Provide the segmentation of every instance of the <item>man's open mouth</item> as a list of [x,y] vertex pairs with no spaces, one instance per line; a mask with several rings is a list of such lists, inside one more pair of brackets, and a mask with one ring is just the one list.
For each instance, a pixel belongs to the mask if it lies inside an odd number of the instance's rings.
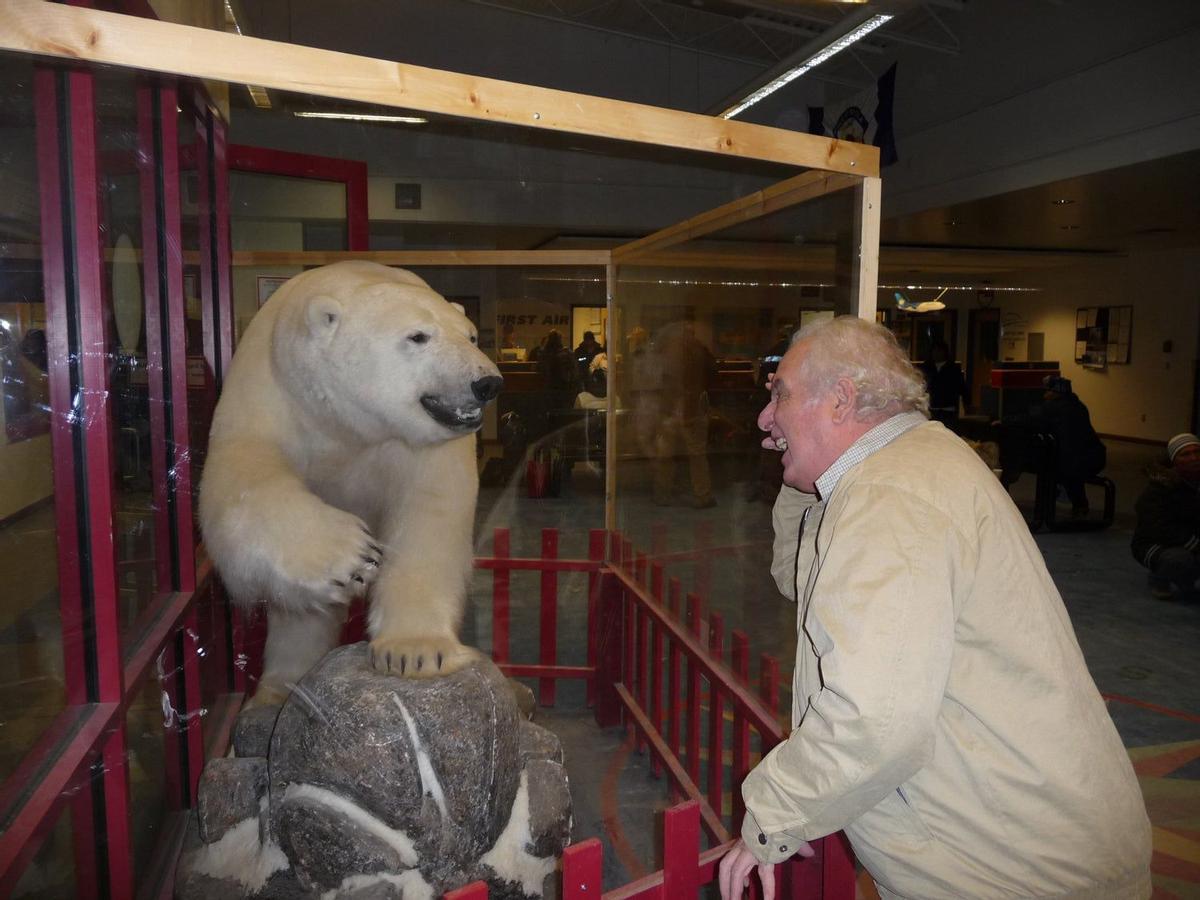
[[425,395],[420,398],[421,404],[433,419],[445,427],[457,431],[475,431],[482,425],[483,406],[473,402],[457,404],[432,395]]

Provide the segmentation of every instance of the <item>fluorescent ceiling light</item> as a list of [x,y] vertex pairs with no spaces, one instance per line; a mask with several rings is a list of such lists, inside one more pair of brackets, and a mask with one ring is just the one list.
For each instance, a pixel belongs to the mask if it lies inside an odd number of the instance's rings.
[[413,116],[347,113],[298,111],[293,115],[303,118],[326,119],[356,121],[383,122],[411,124],[424,124],[428,122],[427,118]]
[[[258,109],[270,109],[272,105],[268,93],[262,85],[245,85],[253,103]],[[224,6],[226,29],[242,37],[243,32],[230,0],[224,0]]]
[[835,40],[787,71],[756,90],[743,99],[719,114],[721,118],[730,119],[855,43],[892,19],[892,14],[877,14],[849,32]]

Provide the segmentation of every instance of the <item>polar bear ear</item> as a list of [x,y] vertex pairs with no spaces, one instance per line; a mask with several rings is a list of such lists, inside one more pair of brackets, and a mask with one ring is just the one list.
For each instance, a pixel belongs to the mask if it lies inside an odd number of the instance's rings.
[[449,305],[465,316],[466,312],[465,307],[461,304],[456,302],[450,301]]
[[306,311],[306,317],[309,330],[313,336],[322,336],[331,337],[336,331],[339,326],[343,311],[342,304],[335,298],[326,294],[318,294],[309,299]]

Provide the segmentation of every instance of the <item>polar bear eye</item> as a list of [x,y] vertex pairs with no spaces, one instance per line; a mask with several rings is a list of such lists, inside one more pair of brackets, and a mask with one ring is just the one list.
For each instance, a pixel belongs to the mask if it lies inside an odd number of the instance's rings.
[[419,331],[413,333],[408,336],[409,341],[418,345],[427,343],[430,338],[429,334],[424,332]]

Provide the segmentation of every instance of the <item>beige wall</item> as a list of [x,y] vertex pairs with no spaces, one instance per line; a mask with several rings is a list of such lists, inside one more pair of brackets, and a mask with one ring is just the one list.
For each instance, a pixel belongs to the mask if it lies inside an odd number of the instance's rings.
[[[0,499],[0,521],[39,501],[49,497],[53,492],[50,439],[49,435],[44,435],[16,443],[0,443]],[[0,440],[3,440],[3,415],[0,409]]]
[[[1088,406],[1097,432],[1160,441],[1190,427],[1200,325],[1200,257],[1190,250],[1139,253],[1111,259],[1091,260],[1059,269],[1042,270],[1012,282],[1042,288],[1038,292],[1021,294],[996,293],[996,302],[1010,331],[1045,333],[1045,359],[1059,361],[1064,375],[1072,380],[1075,391]],[[1111,365],[1102,370],[1085,369],[1074,362],[1075,311],[1078,307],[1133,305],[1131,364]],[[964,341],[970,300],[958,299],[960,330]],[[1016,343],[1015,359],[1024,359],[1024,338]],[[1173,344],[1169,352],[1163,350],[1166,340]]]

